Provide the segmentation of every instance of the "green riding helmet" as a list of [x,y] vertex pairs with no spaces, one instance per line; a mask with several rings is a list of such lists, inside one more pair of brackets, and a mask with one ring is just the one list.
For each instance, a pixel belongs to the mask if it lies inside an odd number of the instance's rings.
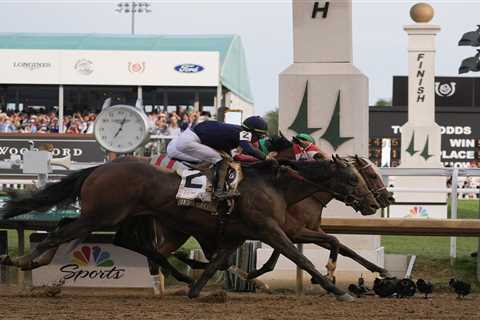
[[313,137],[308,134],[304,133],[301,133],[297,135],[296,134],[295,138],[301,141],[309,142],[313,144],[315,144],[315,141]]

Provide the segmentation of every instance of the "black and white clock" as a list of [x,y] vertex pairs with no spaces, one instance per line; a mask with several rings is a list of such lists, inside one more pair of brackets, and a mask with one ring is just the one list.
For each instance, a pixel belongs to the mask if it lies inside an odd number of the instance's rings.
[[94,126],[94,134],[97,141],[103,149],[120,154],[129,153],[134,151],[143,145],[149,140],[152,129],[151,123],[147,116],[140,107],[136,107],[127,105],[117,105],[111,106],[106,102],[101,113],[97,117]]

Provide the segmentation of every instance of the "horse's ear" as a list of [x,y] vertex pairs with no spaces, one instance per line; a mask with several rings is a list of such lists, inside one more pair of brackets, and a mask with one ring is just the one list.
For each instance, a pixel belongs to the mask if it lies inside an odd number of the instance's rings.
[[360,156],[359,158],[358,154],[355,154],[355,157],[356,161],[360,161]]
[[283,139],[288,140],[285,136],[282,131],[279,130],[279,136]]

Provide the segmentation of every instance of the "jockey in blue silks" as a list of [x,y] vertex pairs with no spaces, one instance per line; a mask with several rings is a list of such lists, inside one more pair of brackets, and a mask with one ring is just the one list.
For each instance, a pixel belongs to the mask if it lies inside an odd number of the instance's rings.
[[205,121],[198,124],[192,128],[187,129],[176,138],[170,142],[167,148],[167,153],[169,157],[191,162],[207,162],[213,164],[215,169],[217,179],[216,180],[214,194],[217,199],[225,199],[235,195],[228,193],[224,190],[225,180],[228,168],[228,162],[220,155],[219,150],[230,154],[231,150],[241,146],[244,153],[248,154],[260,160],[266,160],[266,155],[252,144],[267,134],[268,126],[264,119],[258,116],[252,116],[243,121],[241,126],[214,121]]

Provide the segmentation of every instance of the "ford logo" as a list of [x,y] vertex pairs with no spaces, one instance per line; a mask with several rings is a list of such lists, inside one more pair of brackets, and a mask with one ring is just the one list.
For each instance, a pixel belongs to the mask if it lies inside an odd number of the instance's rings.
[[180,64],[182,65],[178,65],[174,68],[177,72],[184,73],[196,73],[200,72],[204,70],[204,67],[200,65],[192,64]]

